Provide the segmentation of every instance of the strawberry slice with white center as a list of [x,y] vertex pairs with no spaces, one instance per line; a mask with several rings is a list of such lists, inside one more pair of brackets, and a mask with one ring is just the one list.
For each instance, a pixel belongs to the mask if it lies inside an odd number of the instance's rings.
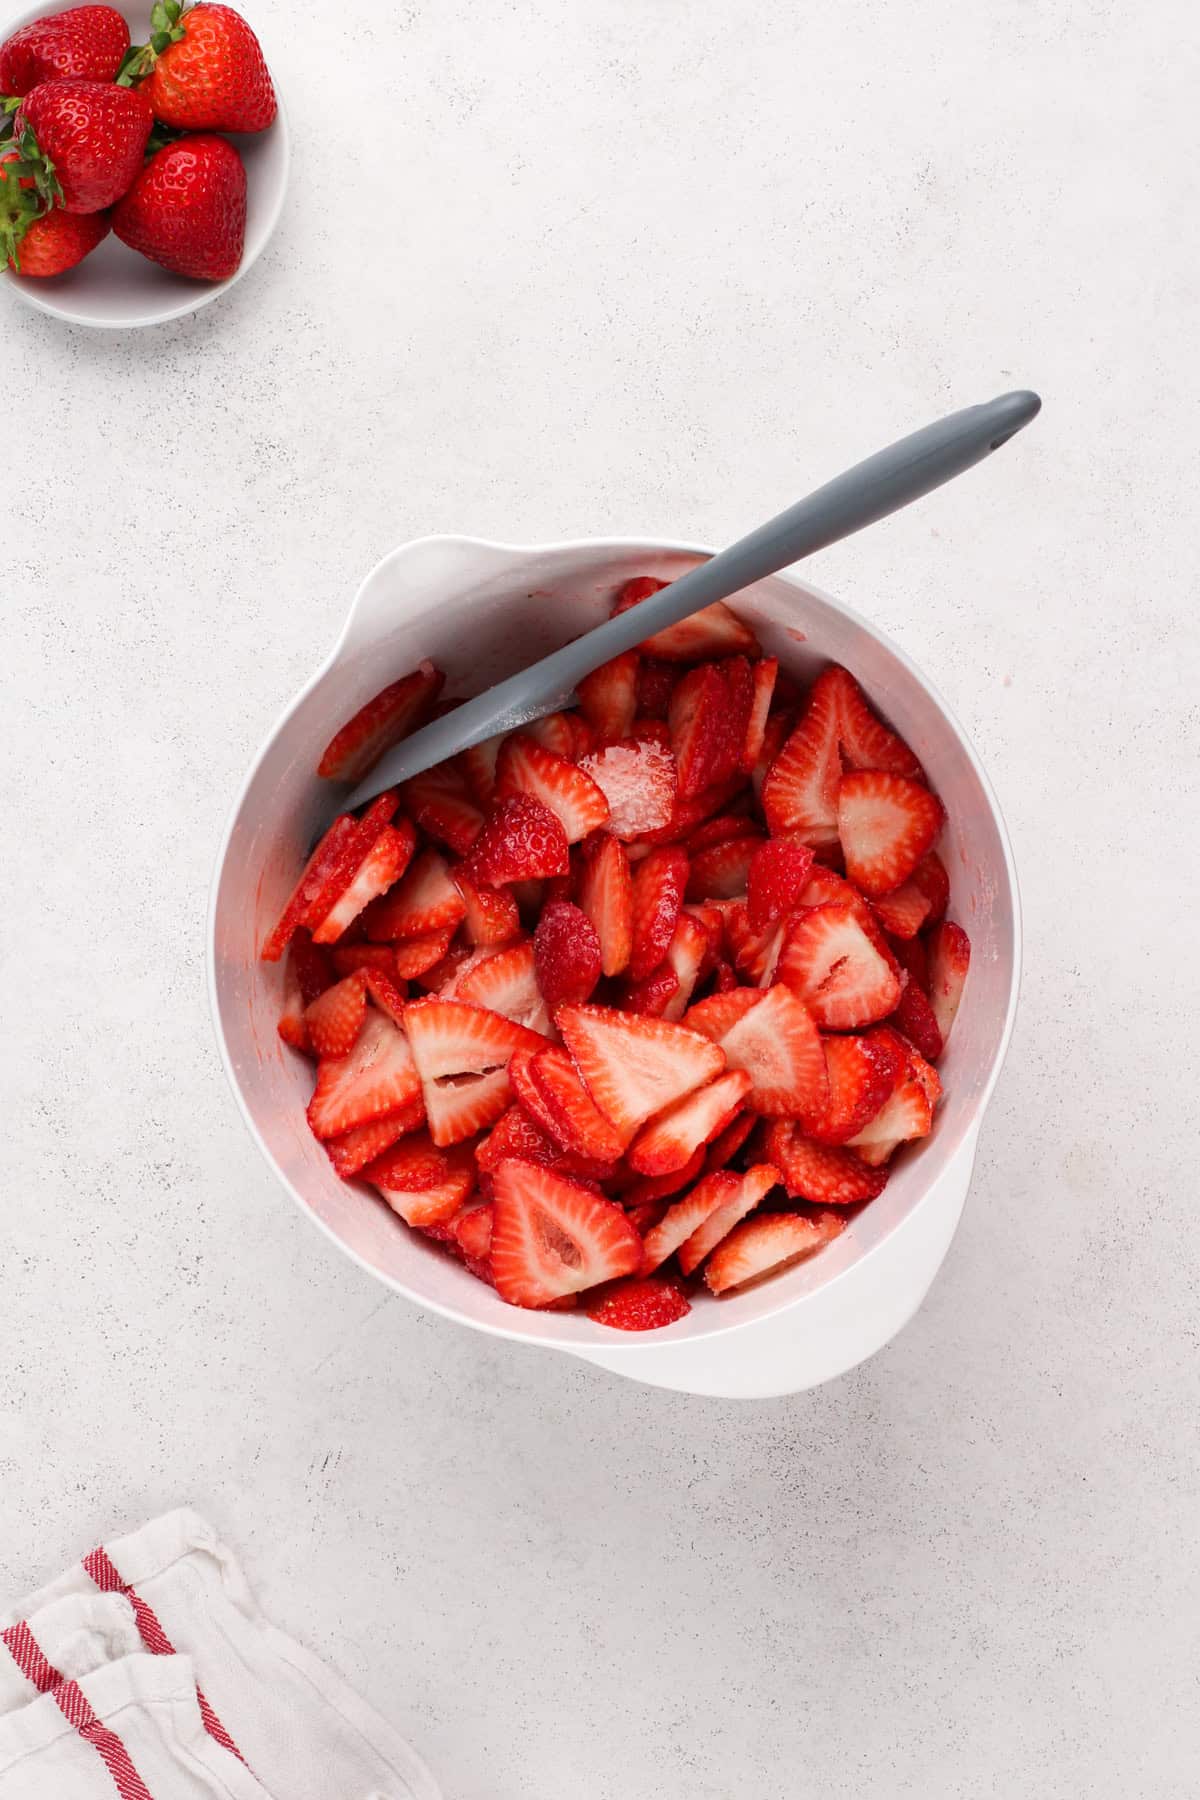
[[641,1259],[642,1241],[620,1207],[586,1187],[526,1159],[513,1158],[500,1162],[493,1177],[493,1224],[490,1255],[497,1292],[510,1304],[534,1308],[637,1270]]
[[398,826],[385,825],[347,887],[332,908],[313,930],[314,943],[335,943],[369,903],[386,892],[404,874],[416,847],[416,832],[408,819],[402,819]]
[[826,670],[814,684],[804,713],[766,773],[760,800],[771,836],[796,835],[812,847],[827,845],[837,841],[837,789],[842,770],[838,749],[839,725],[838,693],[832,680],[835,670]]
[[402,1137],[422,1126],[425,1117],[423,1099],[419,1094],[408,1106],[386,1114],[376,1120],[354,1128],[338,1137],[326,1141],[325,1148],[336,1171],[344,1179],[348,1179],[362,1170]]
[[452,877],[462,896],[465,908],[463,928],[468,939],[474,946],[497,948],[520,936],[520,918],[516,902],[509,889],[476,886],[459,868],[452,871]]
[[417,856],[394,890],[372,904],[363,921],[369,940],[379,942],[422,937],[457,925],[465,915],[465,903],[450,874],[446,859],[436,849],[427,849]]
[[726,1180],[736,1184],[730,1191],[729,1198],[714,1211],[680,1247],[678,1253],[680,1267],[685,1275],[691,1274],[715,1248],[780,1182],[780,1173],[772,1164],[759,1163],[740,1175],[727,1175]]
[[582,768],[524,734],[515,734],[505,741],[497,762],[495,791],[498,802],[526,793],[543,804],[558,817],[568,843],[575,843],[608,824],[610,807],[601,789]]
[[465,866],[465,874],[478,885],[492,887],[564,875],[569,871],[569,848],[562,824],[556,813],[530,793],[517,793],[499,802],[476,841]]
[[641,1269],[643,1274],[650,1274],[679,1249],[709,1217],[732,1199],[740,1184],[740,1176],[728,1171],[717,1171],[702,1178],[689,1192],[669,1207],[658,1224],[648,1230],[643,1243]]
[[629,974],[633,981],[640,981],[651,974],[664,960],[679,919],[689,874],[689,860],[684,850],[670,847],[652,849],[633,871],[632,892],[633,924]]
[[915,937],[925,923],[930,909],[929,899],[919,886],[914,875],[890,894],[878,897],[874,903],[874,911],[881,925],[890,936],[905,940]]
[[455,925],[449,924],[443,930],[412,938],[407,938],[396,943],[394,952],[397,977],[401,980],[420,980],[436,967],[447,954],[455,933]]
[[767,1275],[785,1268],[823,1248],[845,1228],[845,1219],[825,1212],[814,1217],[799,1214],[773,1213],[746,1220],[735,1228],[713,1253],[705,1270],[705,1281],[714,1295],[739,1290]]
[[496,1013],[543,1037],[550,1035],[553,1029],[549,1012],[537,980],[534,945],[526,940],[486,956],[457,976],[452,997]]
[[944,812],[939,799],[918,782],[878,770],[853,772],[841,779],[837,800],[837,825],[849,880],[871,898],[885,895],[902,885],[928,852],[943,826]]
[[364,975],[359,973],[347,977],[329,988],[310,1004],[305,1013],[305,1020],[311,1045],[320,1058],[345,1057],[354,1046],[366,1017],[366,984]]
[[864,1036],[829,1036],[822,1041],[828,1079],[828,1100],[820,1112],[805,1116],[805,1130],[812,1139],[829,1146],[850,1142],[879,1112],[904,1076],[908,1065],[905,1047],[895,1032],[882,1027]]
[[[707,1146],[701,1145],[681,1168],[659,1176],[640,1178],[620,1191],[620,1200],[629,1212],[634,1213],[682,1192],[690,1187],[704,1171]],[[658,1213],[659,1219],[665,1211],[665,1204]]]
[[965,931],[957,924],[946,922],[938,927],[931,941],[929,954],[930,1004],[944,1044],[957,1014],[970,963],[970,941]]
[[599,1109],[614,1125],[623,1144],[629,1143],[644,1120],[716,1077],[724,1067],[724,1053],[698,1033],[660,1019],[624,1015],[618,1011],[591,1005],[561,1008],[556,1021],[581,1078]]
[[761,757],[766,736],[767,724],[778,671],[778,661],[773,658],[763,658],[752,665],[752,697],[740,762],[741,769],[748,775],[753,772]]
[[484,825],[484,815],[470,796],[464,776],[453,762],[444,762],[411,778],[403,787],[402,796],[407,810],[426,834],[446,845],[458,855],[466,855]]
[[508,1106],[511,1096],[507,1065],[514,1050],[525,1044],[538,1049],[544,1041],[535,1033],[500,1015],[460,1001],[433,998],[411,1003],[406,1010],[406,1030],[422,1088],[431,1138],[439,1147],[453,1144],[492,1124]]
[[601,742],[629,737],[637,711],[639,656],[635,649],[620,654],[584,677],[576,687],[581,712]]
[[761,1116],[811,1116],[821,1113],[828,1101],[828,1080],[825,1055],[817,1028],[807,1008],[781,983],[762,991],[739,989],[701,1002],[686,1015],[685,1023],[711,1037],[723,1048],[728,1067],[745,1070],[752,1082],[746,1105]]
[[798,912],[787,924],[777,969],[778,980],[788,986],[806,1005],[819,1026],[831,1030],[857,1029],[884,1019],[900,999],[901,983],[898,968],[883,938],[875,927],[865,925],[848,906],[825,904]]
[[936,1072],[911,1046],[905,1072],[884,1105],[862,1130],[849,1140],[850,1145],[865,1162],[872,1166],[885,1163],[901,1143],[922,1138],[932,1130],[934,1108],[941,1093],[941,1084]]
[[[759,646],[753,632],[722,602],[715,602],[652,635],[640,647],[644,654],[673,662],[694,662],[737,655],[758,655]],[[655,578],[638,577],[625,584],[613,608],[613,617],[624,612],[669,584]]]
[[710,1084],[680,1099],[650,1119],[637,1134],[627,1154],[628,1165],[641,1174],[650,1176],[668,1173],[685,1165],[699,1147],[706,1144],[732,1121],[742,1108],[751,1085],[750,1076],[744,1070],[728,1070]]
[[299,927],[310,927],[324,919],[353,879],[358,868],[395,811],[398,797],[390,789],[373,801],[361,819],[347,813],[338,816],[313,851],[277,923],[265,940],[261,953],[263,960],[277,961]]
[[436,1146],[427,1133],[423,1131],[406,1137],[363,1170],[363,1178],[373,1184],[392,1209],[411,1226],[423,1228],[452,1220],[476,1185],[475,1163],[469,1147],[446,1149]]
[[528,723],[524,728],[525,734],[547,749],[572,761],[590,747],[591,733],[590,728],[583,726],[578,714],[559,711],[545,715]]
[[389,685],[373,698],[335,736],[324,752],[316,772],[323,778],[351,783],[361,781],[383,754],[429,719],[445,676],[426,660],[412,673]]
[[628,856],[623,844],[609,833],[603,833],[583,846],[578,891],[578,903],[595,928],[600,940],[602,973],[608,977],[619,975],[627,968],[632,949],[633,915],[632,876]]
[[680,915],[667,950],[666,962],[676,979],[676,990],[667,1001],[661,1016],[673,1022],[681,1020],[711,952],[710,934],[703,923],[685,910]]
[[368,1009],[363,1026],[351,1051],[346,1056],[322,1059],[318,1065],[316,1086],[306,1114],[311,1128],[319,1139],[335,1138],[395,1110],[408,1107],[421,1094],[421,1084],[405,1032],[380,1011]]
[[770,985],[775,979],[785,935],[785,922],[781,921],[758,931],[750,925],[748,905],[735,901],[725,912],[725,937],[736,968],[761,988]]
[[459,753],[459,761],[469,790],[476,803],[486,811],[491,807],[494,798],[495,774],[499,753],[504,741],[505,734],[500,734],[480,743],[468,747]]
[[569,1056],[556,1046],[550,1046],[531,1056],[518,1050],[510,1062],[510,1080],[519,1099],[542,1129],[546,1130],[564,1150],[597,1164],[614,1165],[622,1153],[622,1140],[585,1090]]
[[759,835],[747,833],[707,847],[692,855],[687,893],[690,901],[735,899],[746,895],[750,868],[764,841]]
[[763,1147],[765,1157],[778,1168],[789,1196],[825,1206],[853,1205],[876,1197],[887,1183],[888,1169],[869,1167],[854,1151],[847,1148],[819,1145],[804,1136],[799,1125],[792,1120],[774,1120],[766,1129]]
[[905,742],[878,719],[869,706],[858,683],[846,669],[836,666],[828,672],[830,684],[835,693],[838,707],[841,750],[847,767],[852,770],[879,770],[916,780],[923,780],[923,771],[918,760]]
[[672,752],[654,741],[630,737],[607,744],[582,758],[579,766],[603,792],[610,811],[608,830],[616,837],[626,842],[667,827],[675,812],[677,792],[677,770]]

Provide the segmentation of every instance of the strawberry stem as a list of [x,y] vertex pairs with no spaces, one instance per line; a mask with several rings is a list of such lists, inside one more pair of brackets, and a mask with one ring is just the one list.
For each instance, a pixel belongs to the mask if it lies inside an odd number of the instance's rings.
[[151,74],[158,57],[174,43],[183,40],[185,29],[181,22],[186,9],[180,0],[156,0],[151,12],[149,41],[142,45],[131,45],[125,54],[119,67],[116,79],[118,85],[133,87]]

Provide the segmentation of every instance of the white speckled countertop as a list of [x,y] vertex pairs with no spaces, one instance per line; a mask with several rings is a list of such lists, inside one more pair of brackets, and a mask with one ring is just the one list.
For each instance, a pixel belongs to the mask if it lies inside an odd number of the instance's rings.
[[[452,1800],[1015,1800],[1190,1800],[1200,1787],[1195,1034],[1200,643],[1196,611],[1196,58],[1190,6],[1114,0],[692,5],[676,0],[416,0],[358,19],[317,0],[254,7],[301,136],[280,235],[245,284],[196,319],[126,339],[65,329],[0,295],[6,394],[3,770],[4,1257],[0,1309],[0,1593],[15,1595],[105,1534],[187,1500],[227,1531],[274,1616],[334,1663],[426,1753]],[[392,544],[436,530],[527,540],[624,530],[721,543],[858,456],[943,410],[1025,383],[1045,394],[1042,420],[982,473],[812,564],[814,579],[881,621],[932,676],[972,732],[1010,819],[1027,910],[1025,997],[961,1232],[918,1319],[875,1361],[819,1392],[755,1405],[679,1398],[422,1316],[334,1254],[279,1193],[238,1120],[215,1055],[203,986],[203,914],[215,845],[237,780],[277,711],[330,645],[362,573]]]

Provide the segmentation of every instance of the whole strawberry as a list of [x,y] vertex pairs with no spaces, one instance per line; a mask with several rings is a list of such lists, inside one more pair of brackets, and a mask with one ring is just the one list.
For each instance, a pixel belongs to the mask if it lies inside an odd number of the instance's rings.
[[278,102],[258,39],[243,17],[225,5],[201,3],[185,10],[177,0],[158,0],[151,14],[151,42],[129,60],[122,80],[138,82],[156,117],[165,124],[189,131],[257,132],[266,129],[276,116]]
[[38,155],[61,187],[61,206],[69,213],[86,214],[107,209],[129,190],[140,170],[153,121],[152,110],[140,94],[115,85],[89,81],[62,80],[41,84],[25,97],[14,121],[18,139],[27,127],[32,132]]
[[233,275],[241,264],[246,220],[246,174],[239,154],[226,140],[212,135],[196,135],[165,146],[152,157],[134,186],[115,209],[112,222],[116,234],[124,243],[171,271],[201,280],[222,281]]
[[0,147],[0,263],[25,276],[46,277],[60,274],[78,264],[107,234],[111,226],[107,214],[70,215],[54,204],[55,189],[52,177],[48,178],[32,152],[28,133],[21,140]]
[[131,37],[123,16],[110,5],[84,5],[34,21],[18,30],[0,48],[0,94],[23,97],[42,82],[69,80],[115,81]]

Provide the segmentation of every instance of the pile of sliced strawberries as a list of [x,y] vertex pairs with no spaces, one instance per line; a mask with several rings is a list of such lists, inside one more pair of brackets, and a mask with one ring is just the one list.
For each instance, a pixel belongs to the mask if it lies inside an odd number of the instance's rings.
[[[261,954],[287,960],[281,1037],[317,1063],[308,1121],[341,1176],[367,1181],[408,1225],[437,1241],[514,1306],[585,1307],[590,1317],[626,1331],[660,1328],[688,1313],[691,1278],[724,1295],[821,1249],[886,1185],[893,1152],[930,1132],[942,1087],[936,1069],[964,987],[970,952],[965,932],[945,918],[950,883],[935,847],[945,816],[910,748],[874,714],[848,671],[828,666],[805,695],[730,610],[718,604],[652,637],[583,681],[576,707],[469,750],[335,821],[314,852]],[[367,704],[324,751],[320,775],[357,782],[390,746],[443,709],[441,674],[428,662]],[[615,610],[635,605],[663,584],[643,577],[624,586]]]

